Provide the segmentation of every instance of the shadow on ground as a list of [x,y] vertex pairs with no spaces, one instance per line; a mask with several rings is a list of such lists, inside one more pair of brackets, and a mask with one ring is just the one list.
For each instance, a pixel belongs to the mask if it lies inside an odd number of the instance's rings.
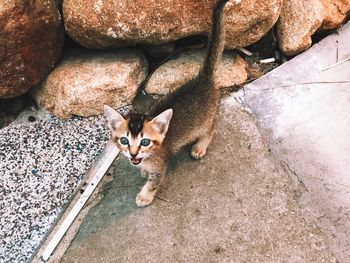
[[207,155],[202,161],[195,161],[189,158],[187,150],[182,153],[171,163],[165,188],[161,194],[168,202],[157,199],[151,206],[144,208],[137,208],[134,200],[139,189],[134,185],[142,185],[143,181],[137,170],[131,169],[126,159],[117,160],[111,183],[105,185],[104,198],[97,206],[90,211],[74,241],[61,262],[336,262],[327,247],[323,232],[307,217],[301,213],[295,200],[288,176],[282,171],[276,169],[269,159],[268,150],[261,137],[253,117],[241,108],[225,101],[217,118],[216,133]]

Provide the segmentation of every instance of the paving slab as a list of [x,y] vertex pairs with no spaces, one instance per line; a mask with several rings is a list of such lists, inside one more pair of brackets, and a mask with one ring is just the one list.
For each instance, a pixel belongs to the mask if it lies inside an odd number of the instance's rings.
[[253,113],[258,120],[261,131],[268,143],[276,162],[284,167],[293,180],[294,191],[304,212],[310,213],[316,220],[317,225],[326,230],[332,252],[340,262],[346,263],[350,262],[350,142],[349,138],[350,130],[350,60],[326,70],[323,69],[350,58],[350,23],[343,28],[324,39],[307,51],[291,60],[253,83],[246,86],[240,99]]
[[34,122],[22,121],[28,119],[28,111],[20,117],[21,121],[14,123],[7,127],[0,130],[0,259],[0,263],[11,262],[27,262],[31,259],[50,229],[70,200],[94,159],[100,153],[108,139],[108,132],[106,128],[105,121],[103,117],[81,118],[75,118],[63,122],[47,114],[40,114],[31,118]]
[[163,199],[156,199],[150,207],[138,208],[135,203],[135,197],[145,179],[141,178],[138,170],[132,167],[126,159],[121,157],[116,160],[113,175],[113,181],[103,186],[103,197],[99,204],[90,210],[73,242],[60,262],[240,262],[336,262],[327,245],[327,239],[321,229],[314,224],[311,218],[301,212],[295,199],[289,176],[270,161],[268,149],[262,138],[252,115],[236,104],[233,97],[225,100],[218,115],[215,136],[206,157],[200,161],[192,160],[187,149],[171,161],[168,169],[166,186],[160,195]]

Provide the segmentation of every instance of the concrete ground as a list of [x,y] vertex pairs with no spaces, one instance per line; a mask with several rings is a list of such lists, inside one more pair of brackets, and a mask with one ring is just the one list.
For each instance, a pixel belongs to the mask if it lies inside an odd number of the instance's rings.
[[327,238],[321,229],[317,227],[309,217],[302,214],[294,197],[289,176],[282,170],[275,167],[269,158],[268,148],[262,139],[253,116],[228,99],[218,115],[216,133],[207,156],[201,161],[192,160],[187,149],[171,162],[168,173],[166,187],[160,195],[168,201],[158,199],[150,207],[138,208],[135,203],[135,196],[144,182],[137,170],[131,167],[128,160],[121,158],[116,161],[112,182],[104,186],[104,197],[97,206],[91,209],[74,241],[61,262],[336,262],[327,245]]
[[324,69],[350,58],[350,22],[342,29],[318,43],[306,52],[281,66],[269,74],[249,85],[244,89],[244,93],[240,99],[255,115],[259,123],[260,129],[268,143],[276,163],[283,165],[293,181],[293,186],[297,196],[297,200],[303,211],[309,213],[315,220],[317,225],[326,230],[331,250],[339,262],[350,262],[350,139],[350,60],[329,69]]
[[130,166],[127,160],[120,158],[115,163],[113,181],[103,186],[104,197],[98,205],[90,210],[77,236],[61,261],[66,263],[71,262],[337,262],[344,263],[349,262],[350,182],[349,170],[350,142],[347,137],[350,132],[350,95],[349,88],[350,72],[349,61],[328,70],[321,70],[350,56],[350,26],[346,25],[338,34],[329,36],[311,49],[246,87],[242,93],[233,95],[225,99],[217,118],[216,133],[206,157],[200,161],[192,160],[186,150],[172,161],[169,166],[166,187],[153,205],[145,208],[137,208],[134,199],[144,181],[138,171]]

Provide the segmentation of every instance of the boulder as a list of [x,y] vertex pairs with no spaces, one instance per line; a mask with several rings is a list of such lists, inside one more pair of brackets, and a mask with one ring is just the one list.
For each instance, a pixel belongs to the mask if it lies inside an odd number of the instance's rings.
[[[64,0],[63,9],[66,31],[73,39],[85,47],[98,49],[136,44],[160,44],[195,35],[207,35],[210,30],[211,22],[211,16],[214,0],[169,0],[161,1],[147,0],[139,1],[121,0],[117,1],[111,0]],[[234,4],[232,0],[226,7],[226,48],[232,48],[246,46],[259,40],[274,25],[278,18],[282,4],[282,0],[267,0],[263,1],[249,0],[243,0],[238,4]]]
[[282,10],[277,25],[277,30],[279,41],[279,45],[282,51],[286,55],[295,55],[305,50],[311,46],[312,42],[311,37],[316,30],[321,26],[323,19],[323,6],[319,0],[284,0]]
[[324,19],[321,28],[325,30],[335,29],[339,27],[345,21],[349,14],[350,10],[350,0],[320,0],[323,6],[324,10]]
[[[193,53],[183,53],[177,58],[168,61],[162,65],[152,74],[145,87],[145,91],[150,94],[164,95],[175,90],[196,77],[198,74],[205,58],[205,51],[201,50]],[[248,74],[246,68],[246,62],[238,55],[232,51],[226,51],[223,56],[222,61],[216,73],[215,84],[217,88],[229,87],[243,83],[247,80]]]
[[51,70],[61,54],[64,39],[63,28],[61,18],[54,0],[39,0],[27,1],[3,0],[0,5],[0,98],[9,98],[18,96],[24,93],[29,89],[40,81],[44,79]]
[[57,117],[63,119],[69,118],[73,115],[84,116],[84,117],[102,114],[103,110],[103,105],[106,104],[114,108],[118,108],[131,103],[136,95],[138,87],[146,77],[148,73],[148,65],[144,55],[140,51],[134,50],[104,51],[88,51],[77,49],[71,49],[66,52],[64,57],[60,64],[53,70],[45,81],[31,92],[32,95],[37,102],[41,106]]

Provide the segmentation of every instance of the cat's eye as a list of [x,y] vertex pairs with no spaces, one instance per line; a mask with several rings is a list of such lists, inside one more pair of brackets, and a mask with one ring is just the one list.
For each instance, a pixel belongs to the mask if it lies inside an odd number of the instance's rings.
[[140,143],[141,146],[148,146],[149,145],[151,141],[148,139],[142,139]]
[[123,145],[128,145],[129,144],[129,140],[125,137],[121,137],[120,139],[120,143]]

